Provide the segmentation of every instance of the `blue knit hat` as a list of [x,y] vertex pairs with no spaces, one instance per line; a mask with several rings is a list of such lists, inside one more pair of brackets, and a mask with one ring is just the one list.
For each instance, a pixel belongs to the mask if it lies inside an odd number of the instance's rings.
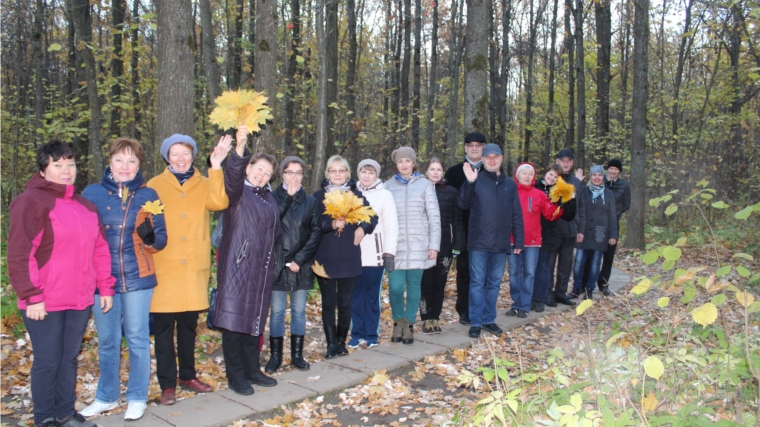
[[193,147],[193,158],[197,155],[198,150],[197,145],[193,138],[187,135],[179,134],[174,134],[168,138],[163,141],[160,149],[162,157],[169,163],[168,157],[170,148],[175,144],[180,143],[184,143],[189,145]]
[[604,168],[600,165],[592,165],[590,169],[590,175],[596,174],[594,173],[604,174]]

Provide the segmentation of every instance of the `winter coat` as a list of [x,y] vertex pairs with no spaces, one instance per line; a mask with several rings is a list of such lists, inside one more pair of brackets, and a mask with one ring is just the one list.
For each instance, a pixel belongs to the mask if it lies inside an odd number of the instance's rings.
[[[546,193],[534,187],[536,179],[537,171],[534,165],[526,162],[521,164],[516,168],[514,178],[518,189],[518,193],[522,209],[525,237],[525,247],[540,247],[542,244],[542,220],[553,222],[559,220],[564,210],[552,203]],[[517,171],[524,164],[528,164],[534,169],[534,175],[533,179],[529,185],[524,185],[518,182]]]
[[271,193],[271,186],[255,187],[246,181],[246,170],[251,154],[246,150],[242,158],[234,151],[228,160],[225,173],[225,189],[229,199],[229,206],[224,213],[224,226],[218,266],[218,291],[213,322],[215,326],[229,331],[251,335],[261,335],[265,329],[275,272],[276,255],[272,253],[280,236],[281,224],[277,201]]
[[430,259],[429,250],[439,251],[441,238],[441,224],[439,207],[435,189],[431,182],[418,173],[410,177],[407,185],[393,178],[385,182],[386,187],[393,195],[397,210],[399,231],[396,249],[395,269],[402,270],[428,269],[436,265],[436,259]]
[[604,181],[605,187],[611,190],[614,196],[615,200],[616,213],[618,222],[622,215],[630,209],[631,201],[631,191],[628,182],[619,177],[614,181],[609,181],[606,174],[604,176]]
[[[134,179],[125,183],[117,183],[113,180],[110,167],[106,167],[101,183],[89,185],[84,191],[82,195],[97,207],[100,220],[103,224],[111,255],[111,271],[116,280],[115,292],[120,293],[150,289],[157,286],[156,271],[153,256],[167,245],[167,235],[163,212],[154,216],[144,208],[148,202],[161,203],[155,190],[145,187],[140,170]],[[149,246],[144,243],[137,233],[137,228],[147,220],[152,224],[155,236],[155,242]],[[122,192],[127,192],[126,203],[121,196]]]
[[202,176],[196,168],[194,175],[182,185],[167,167],[164,172],[149,181],[147,186],[154,189],[165,206],[164,213],[168,239],[167,248],[154,255],[158,286],[155,288],[150,311],[156,313],[172,313],[204,310],[208,308],[208,287],[210,276],[211,255],[209,211],[217,211],[226,209],[229,202],[225,191],[223,170],[208,169],[208,178]]
[[[371,234],[377,226],[378,220],[376,215],[371,217],[369,223],[363,222],[356,224],[346,224],[341,233],[331,227],[333,219],[330,215],[321,213],[321,225],[323,236],[316,254],[315,259],[324,269],[328,277],[333,279],[357,277],[362,274],[362,263],[361,246],[354,246],[354,233],[359,226],[364,230],[365,236]],[[324,206],[325,190],[331,183],[325,178],[322,182],[322,189],[315,192],[314,196],[322,213],[326,206]],[[371,206],[367,200],[356,187],[355,181],[351,180],[347,183],[346,191],[352,191],[355,195],[363,200],[365,206]]]
[[94,205],[83,197],[75,193],[75,186],[55,183],[46,180],[36,172],[25,186],[25,190],[12,203],[10,209],[10,227],[7,252],[7,265],[10,282],[17,293],[19,310],[25,310],[28,305],[45,302],[45,311],[82,310],[94,304],[94,294],[97,287],[102,296],[113,296],[115,279],[111,274],[111,257],[103,228]]
[[383,266],[383,255],[395,258],[398,239],[398,220],[396,206],[393,196],[385,187],[384,183],[378,179],[371,188],[365,189],[360,184],[356,186],[368,201],[372,208],[376,212],[378,220],[377,225],[372,233],[364,237],[361,243],[362,267],[374,267]]
[[460,209],[470,209],[469,229],[472,233],[468,236],[467,245],[468,251],[479,251],[512,254],[513,244],[515,249],[524,249],[524,228],[521,207],[516,185],[513,180],[505,176],[503,171],[498,175],[484,169],[479,172],[475,182],[465,182],[459,192],[458,203]]
[[[555,229],[559,237],[571,237],[575,238],[578,232],[577,221],[577,216],[575,220],[569,221],[561,218],[557,223]],[[583,187],[581,182],[578,178],[571,174],[561,176],[567,184],[572,184],[575,188],[577,211],[581,209],[583,201],[579,199],[578,195]]]
[[592,201],[592,194],[588,187],[584,187],[576,198],[582,199],[581,204],[582,208],[578,212],[576,219],[578,222],[578,232],[584,235],[583,242],[574,244],[577,249],[584,249],[598,251],[606,251],[608,247],[608,242],[610,238],[618,239],[618,230],[616,213],[615,208],[614,196],[611,190],[604,188],[604,201],[601,196]]
[[459,208],[457,202],[459,190],[450,185],[444,179],[434,184],[438,201],[441,219],[441,244],[438,258],[451,257],[453,250],[462,251],[465,247],[464,228],[462,222],[462,212]]
[[[316,200],[313,196],[306,194],[302,187],[292,197],[281,184],[272,194],[277,201],[281,224],[281,235],[276,247],[275,282],[272,289],[280,291],[308,290],[314,287],[314,280],[313,273],[311,268],[316,251],[322,238],[321,221],[321,211]],[[298,273],[292,273],[286,263],[295,262],[299,267]]]
[[[459,191],[467,180],[464,171],[464,165],[465,161],[456,164],[447,169],[444,179],[448,184]],[[462,214],[462,223],[465,234],[465,240],[462,244],[466,248],[466,241],[469,231],[469,221],[470,213],[468,209],[466,210],[461,210]],[[477,172],[484,170],[482,162]]]
[[[565,203],[552,203],[557,207],[562,207],[561,220],[550,221],[545,218],[541,217],[541,226],[542,236],[541,251],[546,252],[554,252],[560,249],[560,237],[557,231],[557,226],[560,221],[575,221],[577,203],[575,198],[573,198]],[[550,191],[553,186],[546,186],[542,178],[535,183],[535,187],[548,196]]]

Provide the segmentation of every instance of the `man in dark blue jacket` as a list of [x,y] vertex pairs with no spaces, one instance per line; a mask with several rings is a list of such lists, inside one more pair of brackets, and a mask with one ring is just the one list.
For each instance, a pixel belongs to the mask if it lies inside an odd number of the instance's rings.
[[468,242],[470,282],[468,311],[471,326],[469,332],[469,337],[480,337],[481,327],[498,336],[502,331],[495,323],[497,301],[508,254],[519,254],[524,247],[524,230],[522,212],[516,184],[511,178],[506,177],[501,167],[503,158],[501,149],[495,144],[486,144],[482,156],[484,169],[479,172],[467,162],[463,167],[466,180],[460,190],[458,201],[460,209],[470,209]]

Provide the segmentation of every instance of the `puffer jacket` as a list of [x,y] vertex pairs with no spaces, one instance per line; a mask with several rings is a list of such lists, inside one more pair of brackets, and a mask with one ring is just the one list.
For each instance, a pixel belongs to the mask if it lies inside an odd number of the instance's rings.
[[361,245],[362,267],[374,267],[383,266],[383,256],[395,257],[398,239],[398,221],[396,205],[393,196],[385,187],[384,183],[378,179],[371,188],[365,188],[359,183],[357,187],[368,201],[377,215],[378,223],[373,232],[363,238]]
[[75,186],[55,183],[46,180],[36,172],[25,185],[25,190],[11,203],[7,258],[9,279],[17,294],[19,310],[24,310],[30,305],[44,302],[46,311],[83,310],[93,305],[96,287],[102,296],[113,296],[115,279],[111,274],[111,263],[108,245],[94,205],[75,192]]
[[521,207],[516,185],[513,180],[507,177],[503,171],[498,174],[483,169],[479,173],[475,182],[466,181],[460,190],[458,198],[459,209],[470,209],[469,230],[467,245],[468,251],[479,251],[512,254],[512,249],[524,249],[524,228]]
[[[563,211],[561,215],[561,219],[556,221],[550,221],[544,218],[541,218],[542,241],[541,246],[541,251],[546,252],[554,252],[559,250],[560,242],[560,237],[556,229],[557,224],[561,221],[571,222],[575,220],[577,203],[575,198],[572,199],[566,203],[561,203],[553,204],[558,207],[561,206]],[[535,187],[548,196],[550,191],[553,186],[547,186],[542,178],[535,183]]]
[[450,185],[444,179],[434,184],[438,201],[441,219],[441,243],[438,257],[451,257],[453,249],[459,251],[464,250],[466,245],[462,218],[462,212],[459,208],[457,202],[459,190]]
[[265,329],[271,295],[272,286],[275,278],[275,258],[273,254],[281,229],[278,205],[268,186],[258,188],[246,183],[246,167],[251,156],[247,150],[241,158],[234,150],[227,162],[225,174],[225,188],[229,201],[229,206],[224,213],[224,226],[218,266],[218,293],[213,325],[229,331],[251,335],[261,335]]
[[577,249],[584,249],[598,251],[606,251],[608,247],[608,242],[611,238],[618,239],[618,230],[614,194],[608,188],[604,188],[604,196],[592,200],[592,195],[589,187],[584,187],[577,196],[581,201],[583,208],[579,210],[576,219],[578,223],[578,232],[584,235],[583,242],[574,244]]
[[[563,212],[563,209],[553,204],[545,193],[534,187],[537,172],[535,167],[532,163],[524,162],[519,165],[515,170],[514,179],[516,183],[522,209],[525,237],[525,247],[540,247],[542,244],[542,225],[543,221],[553,222],[559,220]],[[519,182],[517,175],[517,170],[524,164],[530,165],[534,171],[533,179],[529,185],[524,185]]]
[[[116,280],[115,292],[120,293],[150,289],[157,285],[156,270],[152,255],[165,247],[167,243],[167,234],[163,213],[152,214],[146,210],[147,203],[161,204],[156,191],[145,186],[140,170],[134,179],[125,183],[117,183],[113,180],[110,167],[104,171],[101,183],[89,185],[82,195],[97,207],[100,219],[104,227],[111,255],[111,271]],[[152,246],[145,245],[135,230],[147,220],[152,224],[156,240]],[[126,198],[120,196],[127,192]]]
[[[354,246],[354,234],[357,228],[361,227],[366,235],[372,234],[378,223],[378,219],[376,215],[370,217],[370,223],[363,222],[356,224],[346,224],[342,232],[338,232],[332,228],[333,218],[329,215],[321,213],[321,225],[323,236],[316,254],[315,259],[324,269],[328,277],[333,279],[357,277],[362,274],[362,263],[361,246]],[[330,186],[330,181],[325,178],[322,182],[322,188],[313,194],[321,211],[324,212],[325,189]],[[352,191],[355,195],[363,200],[365,206],[371,206],[367,200],[356,187],[356,181],[349,180],[343,191]]]
[[408,185],[392,178],[385,183],[386,187],[393,195],[397,209],[399,230],[395,261],[395,268],[399,270],[427,269],[436,265],[436,259],[429,259],[429,250],[440,251],[441,227],[440,211],[435,189],[431,182],[419,174],[414,174],[409,179]]
[[[272,289],[280,291],[308,290],[314,288],[312,267],[314,256],[322,238],[321,221],[321,211],[314,197],[305,193],[302,187],[294,195],[290,196],[281,184],[272,194],[278,203],[281,225],[281,235],[276,247],[275,282]],[[285,265],[294,261],[299,267],[299,271],[295,274]]]

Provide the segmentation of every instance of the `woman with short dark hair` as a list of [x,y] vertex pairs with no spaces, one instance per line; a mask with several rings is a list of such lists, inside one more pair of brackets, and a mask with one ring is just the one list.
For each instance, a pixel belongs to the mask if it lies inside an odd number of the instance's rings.
[[96,207],[82,196],[75,193],[76,167],[74,151],[61,141],[55,140],[38,148],[36,158],[39,171],[25,184],[25,190],[11,203],[8,248],[8,272],[11,283],[17,293],[19,310],[32,342],[33,352],[31,383],[35,426],[95,427],[94,423],[88,421],[75,410],[77,363],[83,337],[94,302],[95,289],[100,292],[100,305],[95,309],[107,313],[112,307],[115,280],[111,273],[111,256]]

